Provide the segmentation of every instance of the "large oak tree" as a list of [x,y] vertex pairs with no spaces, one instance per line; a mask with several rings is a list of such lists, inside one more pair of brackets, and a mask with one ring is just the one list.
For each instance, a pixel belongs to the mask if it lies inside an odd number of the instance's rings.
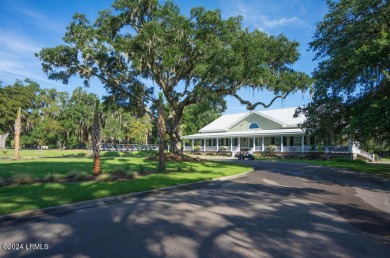
[[[72,22],[68,27],[64,40],[65,44],[52,48],[45,48],[38,55],[42,62],[43,68],[50,78],[67,82],[71,76],[77,75],[84,79],[87,86],[91,77],[97,77],[107,88],[110,94],[120,96],[123,104],[123,96],[127,96],[126,104],[152,114],[149,109],[150,105],[159,106],[158,95],[154,93],[155,88],[162,93],[170,111],[169,115],[165,118],[168,133],[175,144],[175,150],[181,151],[180,127],[186,107],[197,103],[206,97],[223,99],[226,95],[234,96],[249,109],[253,109],[260,105],[267,107],[276,99],[285,97],[289,93],[307,89],[311,80],[306,74],[295,71],[292,66],[299,57],[297,42],[288,40],[285,36],[271,36],[258,30],[252,31],[242,27],[242,17],[234,17],[223,19],[219,10],[207,10],[201,7],[192,9],[188,15],[181,14],[179,8],[171,0],[160,3],[156,0],[115,0],[111,10],[101,11],[95,22],[91,24],[84,15],[76,14]],[[275,93],[275,97],[269,104],[262,101],[261,96],[253,103],[245,99],[240,93],[244,89],[267,90]]]
[[389,109],[390,103],[389,75],[390,71],[390,4],[388,0],[346,0],[334,1],[328,0],[329,11],[323,21],[318,24],[314,39],[310,44],[312,50],[316,51],[316,59],[320,61],[318,67],[313,74],[315,81],[313,102],[302,110],[309,119],[303,126],[315,133],[319,132],[326,143],[337,143],[346,135],[372,150],[372,144],[390,147],[390,113]]

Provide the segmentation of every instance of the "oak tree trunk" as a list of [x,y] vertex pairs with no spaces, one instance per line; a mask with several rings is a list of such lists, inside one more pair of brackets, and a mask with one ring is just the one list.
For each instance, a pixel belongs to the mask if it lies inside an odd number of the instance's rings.
[[182,145],[180,127],[183,115],[183,108],[178,108],[180,109],[173,110],[170,115],[169,128],[169,132],[168,132],[170,139],[170,141],[172,152],[177,153],[182,153]]
[[182,142],[180,133],[178,129],[174,131],[172,131],[169,133],[172,151],[172,152],[177,153],[182,153]]

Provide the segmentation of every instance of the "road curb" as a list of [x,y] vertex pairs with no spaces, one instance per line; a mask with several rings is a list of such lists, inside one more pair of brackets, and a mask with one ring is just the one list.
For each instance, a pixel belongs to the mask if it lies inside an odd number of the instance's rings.
[[156,189],[137,192],[120,195],[91,200],[56,206],[49,207],[40,209],[9,214],[0,216],[0,223],[12,222],[22,220],[36,218],[43,216],[69,212],[77,210],[100,206],[122,201],[127,199],[133,197],[143,196],[153,194],[162,193],[170,191],[175,190],[185,189],[191,186],[206,184],[211,182],[226,181],[235,179],[246,176],[254,172],[254,169],[245,172],[240,174],[218,178],[196,182],[165,187]]

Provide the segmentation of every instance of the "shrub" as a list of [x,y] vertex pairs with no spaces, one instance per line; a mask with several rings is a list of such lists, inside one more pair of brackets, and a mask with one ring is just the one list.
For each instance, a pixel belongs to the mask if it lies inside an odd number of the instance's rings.
[[141,163],[140,163],[138,168],[138,172],[141,174],[145,172],[145,165]]
[[136,172],[134,171],[130,171],[126,173],[126,177],[131,178],[129,179],[134,179],[138,177],[140,175]]
[[77,174],[79,174],[79,172],[71,171],[73,172],[69,172],[66,176],[66,177],[71,178],[76,178]]
[[192,163],[189,163],[189,171],[194,172],[195,170],[195,168],[194,168]]
[[265,159],[266,158],[265,155],[264,155],[261,153],[256,153],[258,154],[254,154],[255,159]]
[[34,180],[33,179],[31,176],[31,175],[24,173],[18,173],[13,176],[13,177],[15,181],[16,184],[29,184],[33,183]]
[[45,181],[50,182],[56,182],[64,176],[60,175],[62,174],[50,173],[46,175],[44,179]]
[[174,165],[177,171],[183,171],[184,166],[182,162],[174,162]]
[[112,177],[108,174],[101,174],[95,177],[95,179],[96,181],[101,182],[109,181],[111,178]]
[[273,152],[276,150],[277,146],[275,145],[269,145],[267,148],[268,151]]
[[110,173],[115,174],[119,176],[125,176],[127,171],[126,170],[126,169],[119,167],[116,168]]
[[360,164],[364,164],[367,162],[363,159],[358,159],[354,160],[349,160],[349,162],[351,162]]
[[81,173],[77,173],[75,177],[76,180],[79,181],[83,181],[87,179],[89,175],[88,173],[84,172],[79,172]]
[[124,170],[126,171],[130,171],[131,169],[131,165],[127,164],[124,166]]

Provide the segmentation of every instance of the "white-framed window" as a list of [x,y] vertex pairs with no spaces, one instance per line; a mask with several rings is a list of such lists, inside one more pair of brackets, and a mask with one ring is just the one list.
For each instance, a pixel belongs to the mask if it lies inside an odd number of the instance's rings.
[[281,137],[275,137],[275,145],[277,146],[281,146]]
[[294,146],[301,146],[302,142],[301,143],[302,137],[303,136],[294,136]]
[[260,128],[259,124],[258,124],[254,122],[255,123],[251,123],[249,126],[249,129],[259,129]]

